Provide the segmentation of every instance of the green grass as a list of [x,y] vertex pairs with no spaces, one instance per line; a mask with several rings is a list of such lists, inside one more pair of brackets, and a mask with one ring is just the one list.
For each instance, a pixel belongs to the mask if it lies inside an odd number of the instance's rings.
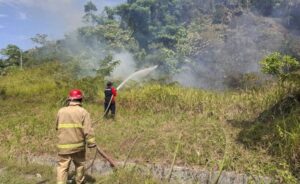
[[20,159],[14,159],[7,157],[3,157],[3,154],[0,159],[0,167],[2,170],[0,174],[0,183],[17,184],[29,184],[36,183],[44,181],[46,181],[49,183],[55,183],[54,176],[53,178],[54,173],[54,169],[48,166],[44,166],[35,164],[28,163],[25,159],[18,158]]
[[[89,96],[83,106],[91,113],[93,120],[99,120],[94,125],[98,144],[108,153],[118,160],[126,160],[130,151],[129,161],[141,163],[159,163],[167,165],[171,165],[175,150],[178,143],[178,136],[182,131],[182,136],[176,159],[176,165],[185,165],[201,169],[234,171],[254,175],[266,175],[286,183],[294,183],[298,165],[293,165],[292,162],[299,162],[298,157],[292,157],[298,154],[299,136],[300,131],[299,122],[299,108],[295,108],[287,113],[278,115],[273,119],[269,119],[275,115],[270,109],[273,105],[280,102],[286,92],[281,88],[275,85],[270,85],[258,90],[214,92],[196,89],[189,89],[171,85],[147,84],[138,88],[125,88],[120,91],[117,100],[117,116],[115,121],[102,119],[103,111],[103,92],[101,80],[91,78],[74,81],[60,81],[56,72],[45,76],[38,72],[43,69],[37,68],[28,71],[15,71],[7,76],[0,78],[0,87],[2,102],[0,110],[0,136],[2,156],[14,158],[30,154],[47,154],[51,156],[56,156],[56,147],[55,116],[70,88],[81,88]],[[138,175],[129,170],[125,170],[115,175],[102,178],[107,183],[118,183],[132,177],[133,183],[156,183],[151,177]],[[263,112],[267,112],[265,116],[271,121],[267,124],[260,121],[259,117]],[[13,178],[17,181],[8,181],[8,183],[18,183],[18,178]],[[33,79],[30,84],[25,82],[29,78]],[[29,77],[23,78],[23,72]],[[136,145],[132,145],[137,138]],[[7,177],[11,176],[9,171]]]

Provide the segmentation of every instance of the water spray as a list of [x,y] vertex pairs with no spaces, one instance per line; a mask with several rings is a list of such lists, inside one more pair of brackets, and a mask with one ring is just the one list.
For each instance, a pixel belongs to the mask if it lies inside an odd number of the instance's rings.
[[123,87],[126,82],[133,78],[137,76],[143,77],[147,75],[158,67],[156,64],[155,66],[143,69],[136,72],[132,74],[123,81],[117,88],[117,90],[119,90]]
[[[117,91],[119,91],[125,84],[127,82],[131,79],[133,79],[133,78],[138,76],[140,77],[144,77],[146,76],[158,67],[158,65],[155,65],[155,66],[143,69],[135,72],[128,77],[117,87]],[[113,98],[113,94],[106,109],[104,113],[103,117],[105,116],[111,104]]]
[[[135,72],[125,79],[117,88],[117,90],[120,90],[125,84],[127,82],[131,79],[138,76],[140,77],[144,77],[146,76],[158,67],[156,64],[155,66],[143,69],[136,72]],[[98,154],[99,154],[106,160],[107,160],[112,168],[116,169],[116,164],[114,160],[109,157],[106,153],[97,146],[96,149],[97,149],[95,154],[94,158],[91,163],[87,168],[88,168],[87,171],[90,168],[92,168],[97,155]],[[112,97],[111,97],[107,108],[106,109],[102,118],[104,117],[108,110],[111,104],[113,98],[113,94]],[[123,167],[125,167],[126,163],[131,152],[132,151],[130,151],[124,163]],[[132,149],[134,145],[138,138],[139,137],[137,137],[132,147]],[[99,120],[95,121],[96,122]]]

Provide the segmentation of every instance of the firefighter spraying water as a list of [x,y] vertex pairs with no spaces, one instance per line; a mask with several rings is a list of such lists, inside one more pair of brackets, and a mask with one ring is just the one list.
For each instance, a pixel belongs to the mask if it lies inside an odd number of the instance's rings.
[[105,96],[104,103],[104,113],[105,111],[104,117],[108,118],[109,111],[111,111],[111,115],[113,119],[115,117],[116,107],[115,98],[117,95],[117,90],[113,87],[113,83],[109,81],[106,86],[105,90],[104,91]]
[[[91,148],[96,148],[96,153],[94,159],[96,159],[96,155],[99,154],[108,161],[111,167],[113,168],[117,167],[115,161],[109,157],[106,153],[97,146],[91,121],[90,114],[82,107],[83,93],[80,89],[76,89],[70,91],[67,102],[67,106],[60,109],[57,115],[56,126],[57,133],[58,137],[58,143],[57,147],[59,148],[58,156],[57,177],[57,182],[62,184],[67,182],[67,178],[68,172],[71,162],[74,162],[76,174],[75,180],[76,184],[84,183],[85,178],[85,161],[86,147]],[[136,77],[144,77],[157,68],[157,66],[153,66],[136,72],[132,74],[117,87],[117,89],[113,88],[112,83],[108,81],[105,93],[107,98],[105,102],[105,116],[109,108],[111,110],[114,116],[115,110],[115,100],[114,98],[117,94],[117,90],[119,90],[124,86],[127,81]],[[91,168],[95,160],[93,160],[91,165],[86,168]]]
[[136,72],[132,74],[123,81],[116,89],[112,86],[112,82],[109,82],[108,81],[107,86],[104,92],[105,93],[104,112],[104,116],[102,117],[107,117],[109,109],[111,111],[112,115],[113,119],[114,118],[116,109],[115,98],[117,94],[117,91],[121,89],[129,80],[139,77],[139,78],[147,76],[150,73],[155,70],[158,66],[156,64],[155,66],[143,69]]

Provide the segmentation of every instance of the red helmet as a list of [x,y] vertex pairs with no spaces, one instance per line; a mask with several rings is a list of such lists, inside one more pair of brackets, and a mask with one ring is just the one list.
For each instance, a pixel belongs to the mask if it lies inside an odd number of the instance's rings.
[[74,89],[70,91],[69,94],[68,100],[69,98],[69,100],[73,100],[82,99],[83,97],[83,93],[78,89]]

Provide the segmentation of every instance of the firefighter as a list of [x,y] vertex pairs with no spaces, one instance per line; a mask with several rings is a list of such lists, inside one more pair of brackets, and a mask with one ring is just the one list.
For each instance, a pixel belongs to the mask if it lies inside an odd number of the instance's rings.
[[57,146],[59,151],[58,154],[57,179],[57,184],[66,184],[67,181],[68,171],[72,160],[75,166],[76,175],[75,179],[77,184],[83,183],[85,178],[85,170],[84,166],[85,162],[86,146],[89,148],[93,148],[97,146],[96,145],[94,134],[90,117],[89,113],[81,106],[83,97],[83,95],[81,91],[77,89],[70,91],[68,99],[68,105],[62,108],[58,111],[56,123],[56,129],[58,133],[58,144]]
[[105,94],[104,107],[105,117],[108,117],[109,111],[111,111],[112,118],[116,117],[115,116],[116,110],[116,105],[115,98],[117,95],[117,90],[113,87],[113,83],[111,82],[107,82],[106,89],[105,87],[104,94]]

